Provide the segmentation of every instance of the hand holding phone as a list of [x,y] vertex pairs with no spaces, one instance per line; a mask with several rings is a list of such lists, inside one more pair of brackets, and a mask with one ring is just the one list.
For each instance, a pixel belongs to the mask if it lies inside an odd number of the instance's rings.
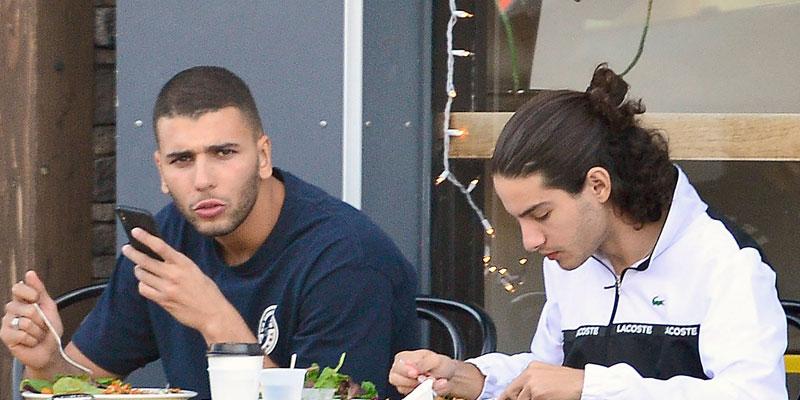
[[115,207],[115,211],[123,227],[131,245],[137,250],[147,255],[152,258],[161,261],[165,260],[134,237],[131,232],[133,228],[138,227],[157,237],[161,237],[158,231],[156,222],[152,214],[147,210],[121,205]]

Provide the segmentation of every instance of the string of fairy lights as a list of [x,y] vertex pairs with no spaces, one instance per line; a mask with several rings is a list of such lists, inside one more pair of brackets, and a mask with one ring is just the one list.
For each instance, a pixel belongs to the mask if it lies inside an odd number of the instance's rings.
[[[495,229],[472,198],[471,193],[478,184],[478,179],[473,179],[467,186],[463,185],[451,171],[449,163],[450,143],[451,138],[463,136],[467,133],[461,129],[450,129],[450,118],[452,104],[457,95],[454,83],[454,73],[455,57],[472,57],[474,53],[464,49],[453,49],[453,29],[459,19],[465,19],[474,17],[471,13],[457,9],[455,0],[449,0],[450,16],[447,26],[446,34],[447,54],[447,66],[446,89],[447,99],[442,117],[443,147],[443,170],[435,180],[436,186],[446,181],[454,185],[465,197],[467,202],[474,212],[482,225],[488,238],[484,243],[483,267],[485,275],[497,274],[499,282],[508,293],[516,293],[518,286],[523,284],[519,276],[514,274],[506,267],[493,263],[491,252],[491,242],[495,237]],[[642,54],[650,23],[653,0],[648,0],[646,19],[636,54],[631,62],[621,75],[624,75],[634,67]],[[518,260],[520,265],[525,265],[528,260],[523,257]],[[503,16],[510,2],[505,2]],[[506,33],[511,34],[510,30]],[[535,294],[540,292],[527,294]]]
[[[455,0],[450,0],[449,3],[451,15],[447,25],[446,36],[447,50],[446,101],[442,118],[443,146],[443,170],[434,181],[437,186],[447,180],[453,185],[464,195],[467,202],[478,218],[487,236],[484,246],[483,264],[485,275],[496,274],[499,283],[509,293],[515,293],[522,282],[519,276],[512,273],[508,267],[500,266],[492,262],[491,243],[495,236],[496,232],[490,221],[473,199],[471,193],[478,184],[478,179],[474,179],[467,185],[462,184],[455,175],[451,172],[449,163],[450,141],[452,137],[459,137],[465,134],[464,130],[450,128],[450,119],[452,103],[457,96],[454,81],[454,66],[456,57],[469,57],[475,54],[466,49],[453,49],[453,29],[459,19],[473,18],[473,14],[457,9]],[[523,265],[528,262],[526,258],[521,258],[518,264]]]

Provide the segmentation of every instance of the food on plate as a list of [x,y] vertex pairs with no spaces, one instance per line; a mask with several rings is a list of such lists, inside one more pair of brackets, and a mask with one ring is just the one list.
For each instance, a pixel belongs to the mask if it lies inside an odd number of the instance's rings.
[[23,379],[20,384],[19,391],[23,392],[27,391],[32,393],[51,394],[83,393],[90,394],[144,394],[179,393],[182,391],[178,388],[152,389],[141,389],[133,388],[130,383],[126,383],[117,378],[111,377],[98,378],[93,381],[86,375],[58,375],[52,381],[43,379]]
[[343,400],[358,399],[379,399],[376,387],[374,383],[369,381],[363,381],[359,384],[353,381],[349,375],[343,374],[338,372],[343,365],[346,353],[342,353],[338,365],[334,368],[326,367],[321,370],[317,363],[313,363],[307,370],[305,380],[305,387],[321,389],[327,388],[336,390],[334,396]]

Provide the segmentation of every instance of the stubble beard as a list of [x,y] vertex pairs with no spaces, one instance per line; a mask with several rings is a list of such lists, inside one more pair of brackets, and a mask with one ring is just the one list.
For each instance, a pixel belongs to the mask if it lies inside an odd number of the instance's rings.
[[599,229],[600,226],[607,226],[607,221],[603,220],[601,211],[593,207],[588,202],[581,205],[581,220],[579,229],[590,232],[589,236],[575,241],[576,244],[584,244],[585,247],[578,254],[573,248],[571,254],[566,255],[572,260],[564,260],[570,263],[567,265],[560,264],[561,268],[567,270],[574,270],[581,266],[597,252],[608,234],[607,229]]
[[[216,237],[225,236],[235,231],[245,220],[252,210],[256,202],[259,190],[260,178],[256,169],[246,182],[241,194],[232,205],[235,206],[229,212],[229,216],[223,221],[205,223],[198,217],[186,206],[180,205],[179,209],[190,224],[200,233],[205,236]],[[181,204],[172,194],[171,196],[176,204]]]

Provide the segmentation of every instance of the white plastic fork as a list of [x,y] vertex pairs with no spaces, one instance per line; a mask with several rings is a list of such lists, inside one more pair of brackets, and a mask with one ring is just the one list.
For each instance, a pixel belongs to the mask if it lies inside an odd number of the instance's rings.
[[66,353],[63,348],[62,342],[60,336],[44,313],[43,311],[37,303],[33,303],[33,305],[39,315],[43,320],[54,337],[57,343],[60,354],[65,361],[77,368],[85,372],[91,376],[93,372],[88,368],[71,359]]

